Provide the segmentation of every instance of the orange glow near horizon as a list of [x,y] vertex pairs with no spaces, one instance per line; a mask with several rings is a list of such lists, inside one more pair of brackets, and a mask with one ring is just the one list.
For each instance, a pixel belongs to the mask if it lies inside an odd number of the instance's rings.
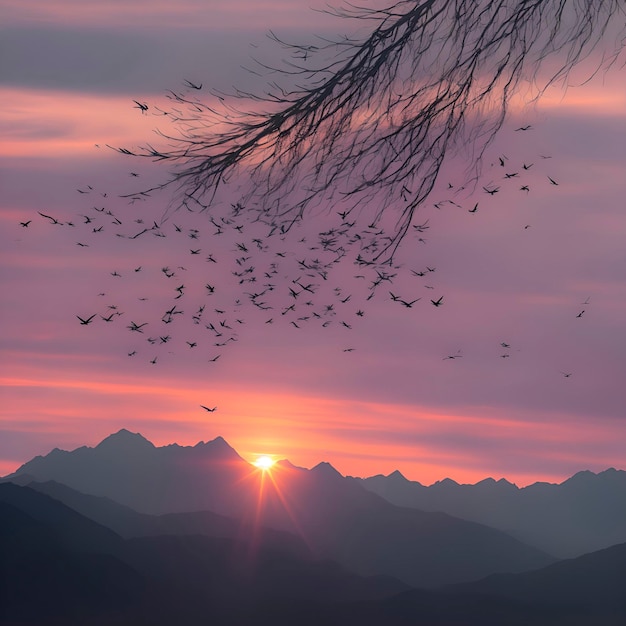
[[[11,459],[1,459],[3,476],[38,454],[46,454],[54,447],[73,449],[82,445],[93,445],[123,427],[138,432],[158,446],[172,444],[193,445],[222,435],[243,458],[254,459],[264,455],[272,459],[285,458],[297,466],[310,468],[322,461],[330,462],[341,474],[363,477],[400,471],[409,479],[428,485],[448,477],[460,482],[473,483],[490,476],[496,479],[503,477],[521,486],[539,481],[561,482],[569,476],[554,470],[561,462],[576,469],[603,470],[617,461],[587,456],[588,468],[576,463],[577,452],[592,440],[598,443],[614,440],[614,425],[597,423],[593,431],[570,414],[554,414],[537,429],[537,423],[513,412],[505,418],[484,407],[437,411],[433,408],[350,400],[340,396],[323,398],[277,389],[247,387],[244,394],[237,383],[217,381],[212,389],[196,385],[193,379],[157,385],[137,376],[131,385],[126,378],[110,374],[80,379],[69,360],[67,370],[50,370],[45,362],[27,367],[16,362],[12,373],[0,380],[5,402],[0,412],[6,433],[41,433],[33,452],[15,452]],[[544,466],[533,471],[513,463],[505,465],[489,454],[491,447],[505,446],[512,455],[536,448],[537,459],[546,458]],[[469,453],[467,448],[450,447],[445,443],[449,433],[476,441],[480,448]],[[209,417],[194,407],[219,394],[220,409]],[[394,430],[404,434],[395,438]],[[271,449],[272,455],[262,452]]]
[[[455,413],[422,407],[349,400],[340,396],[323,398],[277,389],[247,387],[244,394],[236,383],[217,381],[212,389],[196,385],[192,379],[157,385],[137,376],[133,382],[112,374],[79,378],[74,364],[66,360],[67,370],[51,370],[44,360],[37,366],[14,363],[14,370],[0,381],[5,401],[0,412],[6,433],[41,433],[31,452],[15,452],[10,459],[2,459],[2,476],[11,472],[37,454],[46,454],[54,447],[70,449],[84,445],[93,445],[123,427],[138,432],[158,446],[174,443],[191,445],[222,435],[244,459],[285,458],[299,467],[312,467],[323,460],[331,463],[342,474],[362,477],[399,470],[409,479],[429,484],[448,477],[460,482],[474,483],[487,477],[505,478],[521,486],[538,481],[560,482],[569,476],[550,470],[561,462],[580,470],[576,452],[592,440],[599,443],[614,439],[613,425],[597,422],[593,431],[570,415],[555,414],[540,425],[520,414],[509,414],[506,419],[486,408],[465,408]],[[537,458],[548,456],[555,462],[530,472],[525,468],[499,464],[487,452],[494,446],[506,446],[512,454],[525,449],[537,449]],[[482,447],[473,452],[445,445],[446,432],[475,440]],[[218,395],[219,410],[209,416],[194,407]],[[587,457],[590,470],[606,469],[615,460]],[[404,434],[394,438],[394,430]]]

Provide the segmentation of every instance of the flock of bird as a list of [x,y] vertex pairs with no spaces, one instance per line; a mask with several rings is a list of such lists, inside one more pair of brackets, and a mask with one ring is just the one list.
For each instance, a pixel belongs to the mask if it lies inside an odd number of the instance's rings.
[[[236,202],[225,208],[205,211],[183,198],[182,209],[165,219],[155,222],[150,192],[125,195],[127,203],[121,204],[119,196],[99,191],[91,184],[76,189],[85,205],[81,212],[69,219],[38,210],[39,218],[51,227],[75,228],[75,244],[87,254],[90,248],[100,248],[110,236],[136,244],[140,241],[145,260],[151,258],[151,244],[165,241],[156,258],[172,261],[111,267],[107,289],[96,294],[104,304],[76,315],[78,325],[113,324],[129,334],[127,357],[143,359],[153,365],[170,354],[202,352],[205,363],[216,363],[225,350],[239,341],[241,328],[253,314],[264,325],[283,324],[297,330],[312,326],[339,329],[337,339],[343,352],[354,352],[349,333],[365,317],[371,299],[384,300],[407,311],[422,306],[438,309],[447,305],[446,295],[439,293],[433,282],[437,268],[426,263],[418,267],[376,259],[393,238],[381,223],[362,223],[361,216],[337,209],[316,217],[316,224],[304,221],[289,231],[270,227],[250,218],[244,206]],[[535,163],[522,161],[518,168],[511,166],[509,158],[502,154],[492,166],[498,180],[481,187],[490,202],[507,185],[516,184],[517,191],[528,194],[532,187],[526,177]],[[421,245],[426,243],[430,224],[428,219],[412,225],[401,246],[411,259],[421,256]],[[472,200],[470,209],[456,202],[462,189],[448,184],[449,197],[433,204],[434,210],[449,207],[475,215],[483,202]],[[408,278],[413,281],[410,296],[399,292],[398,284],[406,286]],[[511,357],[508,342],[500,343],[502,360]],[[461,350],[443,357],[444,361],[462,358]],[[134,101],[141,114],[148,112],[148,104]],[[20,222],[22,229],[31,227],[33,218]],[[544,180],[553,187],[560,184],[548,175]],[[188,88],[199,89],[203,86],[187,81]],[[533,127],[526,125],[515,130],[525,133]],[[403,187],[401,197],[410,196],[410,189]],[[133,171],[128,174],[136,180],[141,175]],[[583,317],[584,309],[575,317]]]

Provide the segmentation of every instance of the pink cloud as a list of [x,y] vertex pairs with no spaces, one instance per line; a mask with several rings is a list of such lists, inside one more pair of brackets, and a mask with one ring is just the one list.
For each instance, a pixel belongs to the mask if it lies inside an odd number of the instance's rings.
[[[3,172],[0,245],[3,257],[3,337],[0,473],[54,447],[92,445],[121,427],[139,431],[159,445],[175,442],[190,445],[222,435],[247,459],[262,451],[308,467],[327,459],[345,474],[366,475],[397,469],[424,484],[449,476],[465,483],[502,475],[522,485],[537,480],[562,480],[579,469],[624,466],[623,373],[626,367],[623,322],[626,306],[624,283],[624,104],[623,75],[617,72],[566,94],[550,90],[534,109],[514,102],[511,119],[485,157],[485,179],[503,188],[491,199],[478,187],[455,195],[467,172],[463,152],[445,171],[432,201],[452,199],[460,205],[425,206],[419,217],[431,223],[423,244],[411,239],[397,257],[403,268],[392,285],[367,305],[365,316],[350,330],[337,324],[325,329],[303,321],[300,330],[281,322],[281,309],[291,303],[288,286],[296,275],[285,266],[273,295],[273,312],[246,311],[234,341],[215,364],[207,361],[219,351],[202,328],[202,352],[195,353],[183,343],[200,332],[190,322],[177,326],[176,347],[159,352],[158,364],[149,364],[156,350],[126,328],[131,320],[149,322],[150,333],[166,332],[159,318],[174,289],[160,274],[162,265],[190,267],[178,271],[189,290],[186,311],[202,302],[215,309],[243,295],[236,281],[228,281],[236,238],[209,237],[207,215],[175,213],[168,223],[168,239],[117,239],[115,225],[101,218],[103,238],[82,223],[101,204],[121,217],[126,230],[141,216],[147,223],[164,215],[168,194],[129,207],[116,194],[161,181],[165,170],[108,152],[103,144],[136,146],[152,140],[160,119],[140,113],[132,102],[169,87],[149,53],[133,58],[133,76],[113,94],[100,84],[101,94],[89,96],[88,90],[2,87]],[[206,3],[187,2],[182,5],[133,3],[35,2],[27,10],[42,26],[136,29],[207,27]],[[241,24],[253,22],[257,33],[271,25],[302,28],[303,8],[290,3],[233,3],[216,8],[210,28],[227,30],[247,42]],[[360,269],[345,263],[331,277],[326,288],[343,287],[352,300],[337,308],[337,321],[367,292],[367,282],[353,277]],[[190,255],[188,237],[175,240],[173,223],[203,230],[199,247],[221,259],[218,270]],[[526,194],[515,181],[505,188],[504,173],[532,162]],[[202,67],[208,77],[224,70],[222,60],[192,58],[180,73]],[[12,23],[26,23],[23,2],[5,5]],[[51,226],[37,211],[76,221],[76,228]],[[390,300],[388,290],[421,302],[406,310]],[[109,326],[99,318],[112,304],[125,314]],[[204,283],[218,282],[223,295],[205,301]],[[337,207],[322,207],[314,220],[336,220]],[[93,326],[81,328],[75,315],[98,314]],[[410,274],[429,265],[437,270],[422,280]],[[132,82],[143,75],[157,76],[158,91],[148,82]],[[432,308],[429,299],[444,295],[444,307]],[[198,405],[217,404],[218,410],[209,416]],[[516,133],[515,128],[528,121],[534,129]],[[312,237],[319,228],[303,229],[297,234]],[[294,243],[280,242],[297,259]],[[474,215],[467,211],[477,200],[481,206]],[[138,295],[152,298],[143,309]],[[546,176],[556,177],[560,186],[551,186]],[[78,194],[89,183],[93,194]],[[501,342],[511,344],[504,359]],[[60,78],[71,83],[72,69]],[[140,359],[126,356],[137,347]],[[507,155],[506,169],[497,161]],[[32,218],[28,229],[18,223]]]

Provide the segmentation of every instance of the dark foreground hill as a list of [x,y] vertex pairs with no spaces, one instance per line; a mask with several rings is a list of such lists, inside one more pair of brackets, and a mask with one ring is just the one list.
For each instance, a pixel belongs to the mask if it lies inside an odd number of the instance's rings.
[[83,447],[71,452],[55,450],[45,457],[37,457],[24,465],[10,479],[16,480],[57,481],[83,493],[109,498],[147,514],[167,514],[207,511],[236,520],[236,526],[247,529],[261,526],[291,533],[301,538],[310,548],[314,557],[331,559],[360,574],[394,576],[413,586],[429,587],[478,579],[495,572],[518,572],[544,566],[554,561],[548,554],[526,545],[503,532],[442,513],[430,513],[396,506],[341,475],[327,463],[321,463],[310,471],[283,462],[266,474],[245,461],[221,438],[191,447],[172,445],[158,448],[139,435],[123,430],[106,439],[94,448]]
[[608,612],[626,616],[626,542],[573,559],[564,560],[539,570],[513,575],[490,576],[483,580],[453,587],[454,592],[487,594],[518,601],[530,601],[536,605],[554,610],[564,607],[574,607],[581,615],[602,609]]
[[293,552],[292,546],[273,545],[196,535],[169,535],[126,540],[50,497],[26,487],[0,483],[0,624],[28,626],[83,624],[91,626],[145,624],[162,626],[179,623],[189,626],[315,625],[336,626],[348,624],[398,626],[623,626],[626,622],[626,544],[527,573],[491,576],[481,581],[434,590],[408,590],[398,580],[358,577],[332,562],[309,559]]
[[0,624],[40,624],[53,623],[57,620],[77,622],[92,615],[112,619],[120,615],[130,615],[138,603],[144,605],[149,596],[144,576],[115,555],[122,550],[122,541],[113,532],[78,514],[62,504],[29,489],[9,484],[0,484],[0,611]]
[[[412,589],[380,600],[314,607],[304,615],[292,610],[291,615],[293,622],[303,626],[322,624],[326,626],[340,626],[346,624],[404,626],[624,626],[626,620],[626,543],[576,558],[563,561],[535,571],[517,574],[495,574],[481,581],[433,590]],[[286,612],[280,612],[280,620],[285,620]]]
[[149,624],[197,623],[236,624],[254,623],[252,618],[268,606],[282,610],[302,603],[317,606],[385,598],[408,587],[400,582],[382,577],[360,577],[331,562],[314,560],[294,553],[292,544],[281,545],[276,536],[269,547],[255,537],[246,543],[228,538],[193,535],[167,535],[126,540],[50,497],[25,487],[3,482],[0,490],[0,624],[110,623]]

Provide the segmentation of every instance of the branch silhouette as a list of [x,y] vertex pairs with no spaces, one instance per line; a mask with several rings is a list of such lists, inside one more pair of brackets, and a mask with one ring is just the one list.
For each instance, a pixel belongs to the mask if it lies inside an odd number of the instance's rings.
[[[151,190],[175,188],[173,207],[209,211],[223,187],[237,190],[241,197],[237,207],[268,226],[271,232],[285,233],[295,224],[329,206],[341,207],[342,215],[363,216],[372,227],[385,226],[387,237],[368,262],[388,263],[411,226],[415,213],[432,191],[445,158],[463,147],[469,150],[468,180],[479,175],[483,153],[503,124],[513,95],[524,81],[536,85],[538,98],[549,84],[567,77],[570,71],[608,38],[609,25],[626,24],[623,0],[401,0],[379,10],[352,5],[327,12],[371,25],[369,34],[361,39],[320,40],[320,46],[293,45],[273,36],[290,57],[282,68],[265,68],[300,86],[288,89],[275,84],[263,95],[239,91],[233,94],[243,106],[241,111],[219,93],[221,108],[210,106],[194,94],[168,92],[173,109],[163,112],[178,130],[175,134],[160,134],[167,148],[117,149],[124,153],[175,164],[169,179]],[[616,38],[613,50],[607,50],[598,66],[608,67],[622,51],[625,39]]]

